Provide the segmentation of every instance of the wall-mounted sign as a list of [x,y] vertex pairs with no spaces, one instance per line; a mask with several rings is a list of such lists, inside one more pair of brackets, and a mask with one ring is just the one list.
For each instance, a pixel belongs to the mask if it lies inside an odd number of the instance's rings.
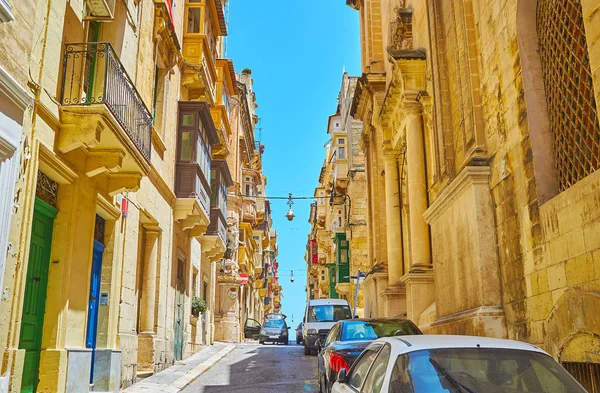
[[100,305],[108,305],[109,301],[109,293],[101,293],[100,296]]

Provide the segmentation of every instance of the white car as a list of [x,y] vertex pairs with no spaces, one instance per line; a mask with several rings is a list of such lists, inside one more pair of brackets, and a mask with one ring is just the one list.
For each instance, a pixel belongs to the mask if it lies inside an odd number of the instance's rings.
[[340,299],[313,299],[308,301],[306,306],[302,329],[305,356],[317,352],[316,340],[320,339],[324,341],[329,331],[337,321],[347,319],[352,319],[352,315],[349,304],[346,300]]
[[337,377],[337,381],[332,388],[332,393],[465,393],[527,392],[586,393],[586,391],[563,367],[544,351],[530,344],[509,340],[470,336],[429,335],[381,338],[371,343],[354,363],[349,372],[342,368]]

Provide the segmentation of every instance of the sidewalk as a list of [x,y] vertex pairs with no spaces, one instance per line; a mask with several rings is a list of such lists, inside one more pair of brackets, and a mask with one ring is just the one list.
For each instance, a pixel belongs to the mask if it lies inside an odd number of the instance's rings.
[[186,387],[220,360],[236,348],[236,344],[217,343],[213,345],[205,348],[199,352],[180,362],[156,374],[144,379],[125,389],[121,390],[122,393],[177,393]]

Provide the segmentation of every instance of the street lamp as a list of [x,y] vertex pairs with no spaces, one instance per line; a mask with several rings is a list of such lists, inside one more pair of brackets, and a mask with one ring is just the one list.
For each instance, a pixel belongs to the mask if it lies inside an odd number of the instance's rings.
[[[288,201],[287,203],[289,207],[289,209],[286,215],[286,218],[290,221],[292,221],[293,220],[295,216],[292,209],[292,206],[294,203],[292,199],[292,195],[293,194],[289,193]],[[293,280],[292,281],[293,283]]]
[[294,283],[292,282],[294,282],[293,269],[291,272],[290,282]]

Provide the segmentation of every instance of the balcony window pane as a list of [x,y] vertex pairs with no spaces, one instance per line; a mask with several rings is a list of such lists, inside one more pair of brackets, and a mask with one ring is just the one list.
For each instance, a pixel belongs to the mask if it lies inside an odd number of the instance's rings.
[[195,8],[189,7],[188,10],[188,20],[187,33],[200,33],[200,8]]
[[180,161],[191,161],[193,156],[193,133],[188,131],[189,132],[182,132],[181,140],[180,153]]
[[183,117],[182,125],[185,126],[195,126],[195,115],[191,114],[184,114]]
[[345,159],[345,148],[343,147],[338,147],[338,154],[339,152],[338,157],[340,159]]

